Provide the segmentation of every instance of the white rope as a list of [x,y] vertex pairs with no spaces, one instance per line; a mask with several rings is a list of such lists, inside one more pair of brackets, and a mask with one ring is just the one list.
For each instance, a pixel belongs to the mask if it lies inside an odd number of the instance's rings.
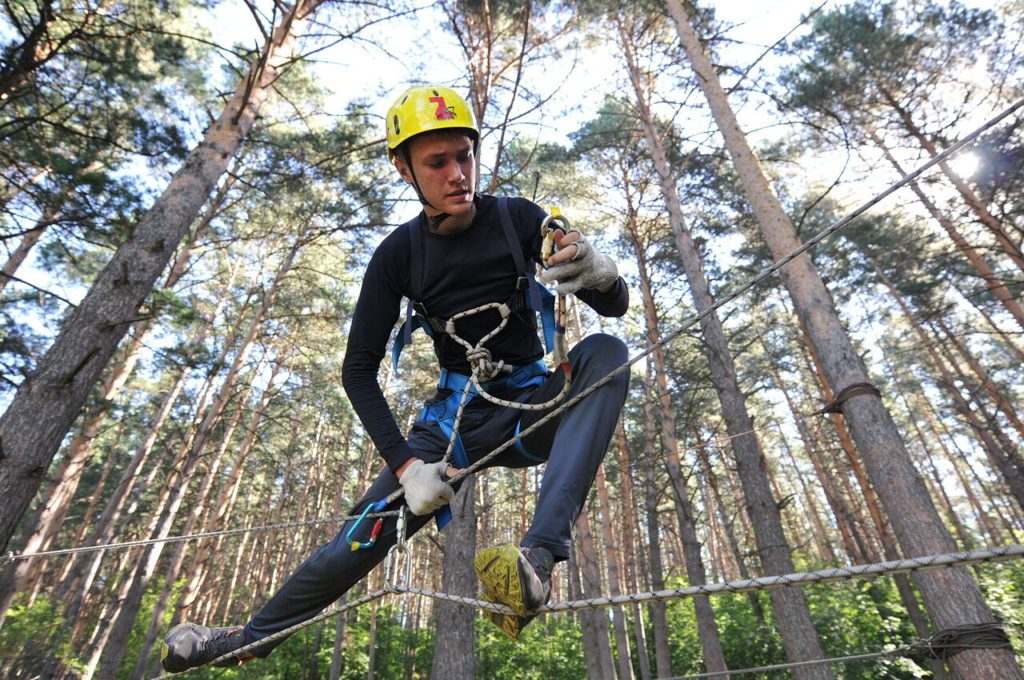
[[877,204],[902,187],[914,181],[928,170],[940,163],[974,141],[1005,118],[1024,107],[1024,97],[993,117],[964,137],[855,209],[845,217],[819,232],[796,249],[763,269],[756,275],[716,300],[713,304],[701,312],[688,318],[681,326],[669,332],[658,342],[651,345],[529,426],[451,479],[454,482],[480,469],[497,456],[610,381],[616,376],[655,351],[671,342],[700,321],[748,291],[797,257],[803,254]]
[[[198,540],[208,538],[307,526],[326,523],[343,523],[350,520],[359,519],[357,514],[337,517],[328,517],[253,527],[205,532],[160,538],[85,546],[32,553],[15,554],[12,552],[0,557],[0,561],[9,562],[28,559],[49,557],[96,551],[126,549],[161,543],[171,543]],[[397,510],[377,513],[369,513],[364,517],[369,518],[395,516],[400,514]]]
[[[901,573],[946,566],[1008,560],[1024,556],[1024,544],[989,549],[921,557],[864,565],[834,568],[813,572],[771,576],[683,588],[548,604],[537,610],[537,614],[605,607],[642,601],[680,599],[701,595],[774,589],[807,583],[826,583],[892,573]],[[573,397],[449,480],[454,482],[472,473],[523,438],[610,381],[617,375],[661,347],[665,346],[702,319],[740,296],[800,255],[806,252],[896,191],[975,140],[998,123],[1024,106],[1022,98],[949,147],[902,178],[840,220],[818,233],[799,247],[719,299],[704,311],[692,316],[682,325]],[[406,584],[393,586],[362,599],[368,602],[389,592],[418,594],[483,609],[512,613],[511,609],[487,601],[414,588]],[[331,610],[260,641],[262,643],[282,637],[361,603],[357,601],[349,605]],[[226,660],[251,647],[258,647],[257,643],[210,662]],[[389,502],[403,496],[401,488],[388,497]],[[468,387],[459,408],[460,414],[468,393]],[[164,680],[170,676],[164,675],[155,680]]]
[[[724,582],[681,588],[546,604],[530,614],[546,614],[600,608],[624,604],[689,598],[699,595],[710,595],[768,590],[805,584],[817,584],[859,579],[875,576],[954,566],[1006,561],[1024,556],[1024,545],[1010,545],[979,550],[950,553],[869,564]],[[389,593],[419,595],[484,610],[514,615],[510,607],[480,599],[418,588],[409,585],[410,573],[408,568],[404,569],[405,583],[390,583],[391,571],[398,568],[389,561],[386,587],[351,602],[325,611],[315,617],[233,651],[186,672],[238,657],[267,643],[278,640],[325,619],[380,598]],[[894,652],[801,662],[768,667],[727,672],[733,674],[872,657]],[[183,673],[162,675],[153,680],[163,680]],[[409,552],[403,544],[401,551],[409,560]],[[715,673],[685,677],[714,677]],[[397,548],[397,544],[389,553],[389,558]]]
[[[750,279],[719,299],[704,311],[687,319],[681,326],[671,331],[660,341],[648,347],[581,392],[529,426],[450,480],[454,482],[478,470],[491,460],[569,408],[654,351],[668,344],[701,320],[746,292],[791,261],[843,227],[902,187],[917,179],[925,172],[971,143],[1004,119],[1024,107],[1024,98],[1022,98],[949,147],[902,178],[843,218],[814,236],[798,248],[766,268]],[[157,539],[18,555],[11,553],[0,558],[5,561],[66,554],[77,552],[138,546],[158,542],[168,542],[281,528],[341,520],[356,519],[356,517],[333,518],[278,525]],[[404,495],[404,490],[400,489],[388,498],[389,503]],[[368,518],[394,515],[392,511],[367,515]],[[446,458],[450,454],[454,441],[454,435],[450,441]],[[461,415],[466,397],[465,392],[459,411]],[[502,405],[511,405],[515,402],[497,401]],[[481,392],[485,398],[491,397]]]
[[[530,613],[541,614],[575,611],[651,601],[663,601],[729,593],[739,593],[777,589],[798,585],[828,583],[869,578],[877,576],[964,565],[1011,560],[1024,556],[1024,545],[1019,544],[977,550],[925,556],[861,565],[831,568],[812,572],[801,572],[663,590],[546,604]],[[511,609],[482,600],[415,588],[406,585],[396,585],[396,591],[416,594],[478,608],[512,614]]]

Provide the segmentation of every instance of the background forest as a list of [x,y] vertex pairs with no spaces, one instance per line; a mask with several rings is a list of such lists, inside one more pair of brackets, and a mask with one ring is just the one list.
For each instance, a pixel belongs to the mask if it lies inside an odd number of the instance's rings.
[[[625,339],[634,355],[665,340],[633,365],[629,401],[577,531],[573,558],[556,572],[555,602],[1020,544],[1024,531],[1024,120],[1024,2],[826,0],[820,4],[458,0],[6,0],[0,8],[0,403],[0,666],[3,678],[152,678],[159,674],[159,640],[174,623],[241,624],[313,549],[329,538],[382,464],[340,387],[346,328],[372,247],[419,208],[386,160],[382,119],[389,102],[410,83],[443,82],[467,94],[483,129],[480,190],[556,206],[616,258],[632,292],[628,315],[611,321],[570,303],[569,340],[600,330]],[[514,644],[473,609],[424,597],[391,595],[306,628],[268,658],[237,670],[202,669],[194,678],[661,678],[900,649],[936,633],[994,620],[1003,623],[1016,652],[975,649],[941,660],[896,654],[756,674],[762,678],[1023,678],[1024,564],[1008,561],[775,590],[636,603],[539,617]],[[460,521],[413,541],[413,586],[476,597],[470,562],[477,549],[518,538],[529,523],[542,469],[490,470],[467,483],[454,504]],[[962,151],[930,168],[802,256],[716,310],[711,304],[1013,104],[1019,106]],[[430,345],[420,336],[396,373],[382,364],[381,380],[399,423],[411,423],[436,380]],[[128,541],[142,545],[28,558],[29,554]],[[346,596],[351,600],[382,587],[380,569]],[[229,530],[199,540],[153,541]]]

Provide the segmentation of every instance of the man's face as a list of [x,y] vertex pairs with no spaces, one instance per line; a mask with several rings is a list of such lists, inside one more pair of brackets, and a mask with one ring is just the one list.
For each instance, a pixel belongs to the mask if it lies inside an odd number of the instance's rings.
[[[446,213],[456,216],[471,211],[475,185],[475,161],[472,142],[468,135],[450,132],[431,132],[414,137],[407,144],[407,151],[411,160],[420,189],[429,204],[425,209],[429,214]],[[401,155],[396,158],[396,166],[403,179],[411,185],[412,177]]]

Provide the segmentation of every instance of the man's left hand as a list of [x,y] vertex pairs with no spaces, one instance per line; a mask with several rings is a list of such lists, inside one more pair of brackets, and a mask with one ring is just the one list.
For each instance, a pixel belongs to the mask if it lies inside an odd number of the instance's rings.
[[554,240],[559,249],[548,260],[549,268],[541,272],[538,279],[547,284],[558,280],[557,294],[566,295],[583,288],[594,289],[604,292],[610,290],[618,278],[617,266],[613,259],[594,249],[578,231],[563,232],[560,228],[554,231]]

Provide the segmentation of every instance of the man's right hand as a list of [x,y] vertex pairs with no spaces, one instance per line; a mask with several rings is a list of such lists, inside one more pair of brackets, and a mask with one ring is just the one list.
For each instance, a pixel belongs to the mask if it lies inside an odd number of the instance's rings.
[[416,515],[425,515],[430,514],[448,504],[454,496],[454,489],[444,481],[446,476],[452,476],[452,471],[447,462],[425,463],[419,459],[413,459],[400,468],[399,480],[405,492],[405,499],[411,511]]

